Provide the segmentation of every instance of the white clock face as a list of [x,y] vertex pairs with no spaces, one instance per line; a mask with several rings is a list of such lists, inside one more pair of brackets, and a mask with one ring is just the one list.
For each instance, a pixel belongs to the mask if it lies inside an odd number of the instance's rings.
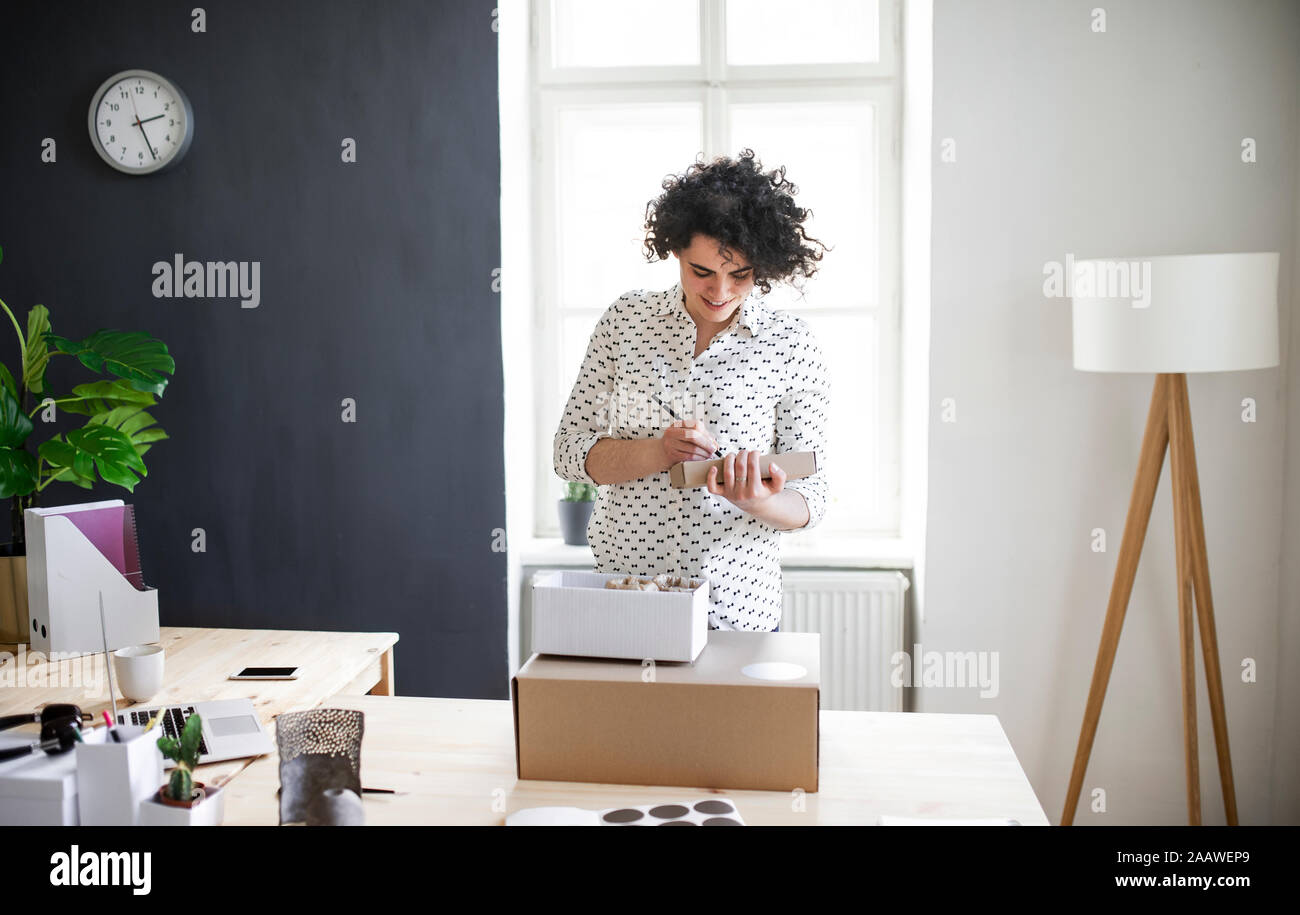
[[101,87],[92,101],[90,112],[91,135],[101,156],[118,170],[133,174],[144,174],[159,170],[179,159],[187,149],[192,129],[189,107],[182,93],[161,76],[145,71],[134,70],[114,75]]

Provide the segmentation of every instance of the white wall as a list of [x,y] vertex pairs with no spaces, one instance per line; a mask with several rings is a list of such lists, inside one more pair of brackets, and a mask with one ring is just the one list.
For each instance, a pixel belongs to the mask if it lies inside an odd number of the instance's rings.
[[1277,689],[1273,780],[1273,824],[1300,824],[1300,727],[1300,320],[1296,319],[1300,312],[1300,252],[1300,183],[1296,182],[1294,216],[1295,230],[1292,277],[1292,309],[1283,319],[1284,334],[1283,341],[1286,380],[1287,430],[1285,449],[1285,492],[1283,502],[1284,524],[1281,555],[1281,595],[1278,632]]
[[535,410],[532,405],[532,301],[533,276],[531,224],[526,217],[530,211],[530,123],[529,64],[530,30],[528,3],[523,0],[513,0],[499,4],[498,62],[501,145],[501,194],[502,258],[501,293],[502,365],[504,400],[503,430],[506,501],[508,622],[506,651],[508,678],[513,676],[522,660],[518,657],[521,578],[521,554],[531,538]]
[[[1290,2],[1127,0],[1073,2],[936,0],[934,9],[933,208],[929,495],[923,650],[998,651],[1000,694],[983,700],[974,689],[922,689],[918,710],[997,713],[1052,822],[1060,818],[1126,512],[1153,377],[1091,374],[1072,370],[1069,301],[1043,297],[1043,266],[1075,256],[1271,250],[1283,252],[1280,309],[1295,310],[1300,5]],[[1189,382],[1240,822],[1298,822],[1296,752],[1299,528],[1300,384],[1294,359],[1280,369],[1189,377]],[[1171,506],[1167,469],[1161,482],[1076,821],[1116,825],[1186,823]],[[1198,644],[1202,805],[1205,823],[1225,821]],[[1286,590],[1280,590],[1288,378],[1291,430]],[[1238,674],[1243,657],[1258,661],[1259,682],[1245,685]],[[1257,140],[1258,163],[1241,163],[1241,138]],[[1255,397],[1259,422],[1242,423],[1240,401]],[[1088,792],[1105,788],[1107,811],[1091,812]],[[1108,551],[1093,553],[1090,531],[1105,528]],[[943,139],[956,140],[956,163],[939,161]],[[1091,31],[1091,10],[1104,6],[1106,32]],[[955,398],[956,422],[942,422],[940,403]]]

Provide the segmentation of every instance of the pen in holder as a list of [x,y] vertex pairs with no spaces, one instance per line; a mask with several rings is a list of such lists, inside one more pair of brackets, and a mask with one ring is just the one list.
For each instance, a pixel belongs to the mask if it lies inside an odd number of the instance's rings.
[[[163,780],[163,759],[156,743],[157,735],[146,734],[144,728],[136,726],[119,726],[114,728],[103,727],[83,732],[83,742],[76,744],[77,793],[80,824],[84,826],[122,826],[139,824],[140,803],[156,793]],[[112,740],[110,731],[117,733],[119,743]]]

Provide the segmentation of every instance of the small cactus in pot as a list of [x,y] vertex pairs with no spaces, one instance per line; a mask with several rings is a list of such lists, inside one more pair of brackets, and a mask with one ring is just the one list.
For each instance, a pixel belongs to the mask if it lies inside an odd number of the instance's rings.
[[193,773],[198,764],[202,734],[200,714],[194,713],[186,720],[179,739],[164,736],[158,739],[157,745],[164,758],[177,762],[167,784],[160,789],[160,799],[165,803],[182,806],[191,806],[204,798],[204,787],[201,782],[196,785],[193,779]]

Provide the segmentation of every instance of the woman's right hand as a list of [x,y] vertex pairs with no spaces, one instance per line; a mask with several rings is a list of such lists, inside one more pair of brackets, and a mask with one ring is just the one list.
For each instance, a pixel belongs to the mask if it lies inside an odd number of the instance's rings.
[[708,431],[703,422],[699,420],[677,420],[663,430],[661,441],[665,462],[668,467],[680,462],[713,459],[718,448],[718,444]]

